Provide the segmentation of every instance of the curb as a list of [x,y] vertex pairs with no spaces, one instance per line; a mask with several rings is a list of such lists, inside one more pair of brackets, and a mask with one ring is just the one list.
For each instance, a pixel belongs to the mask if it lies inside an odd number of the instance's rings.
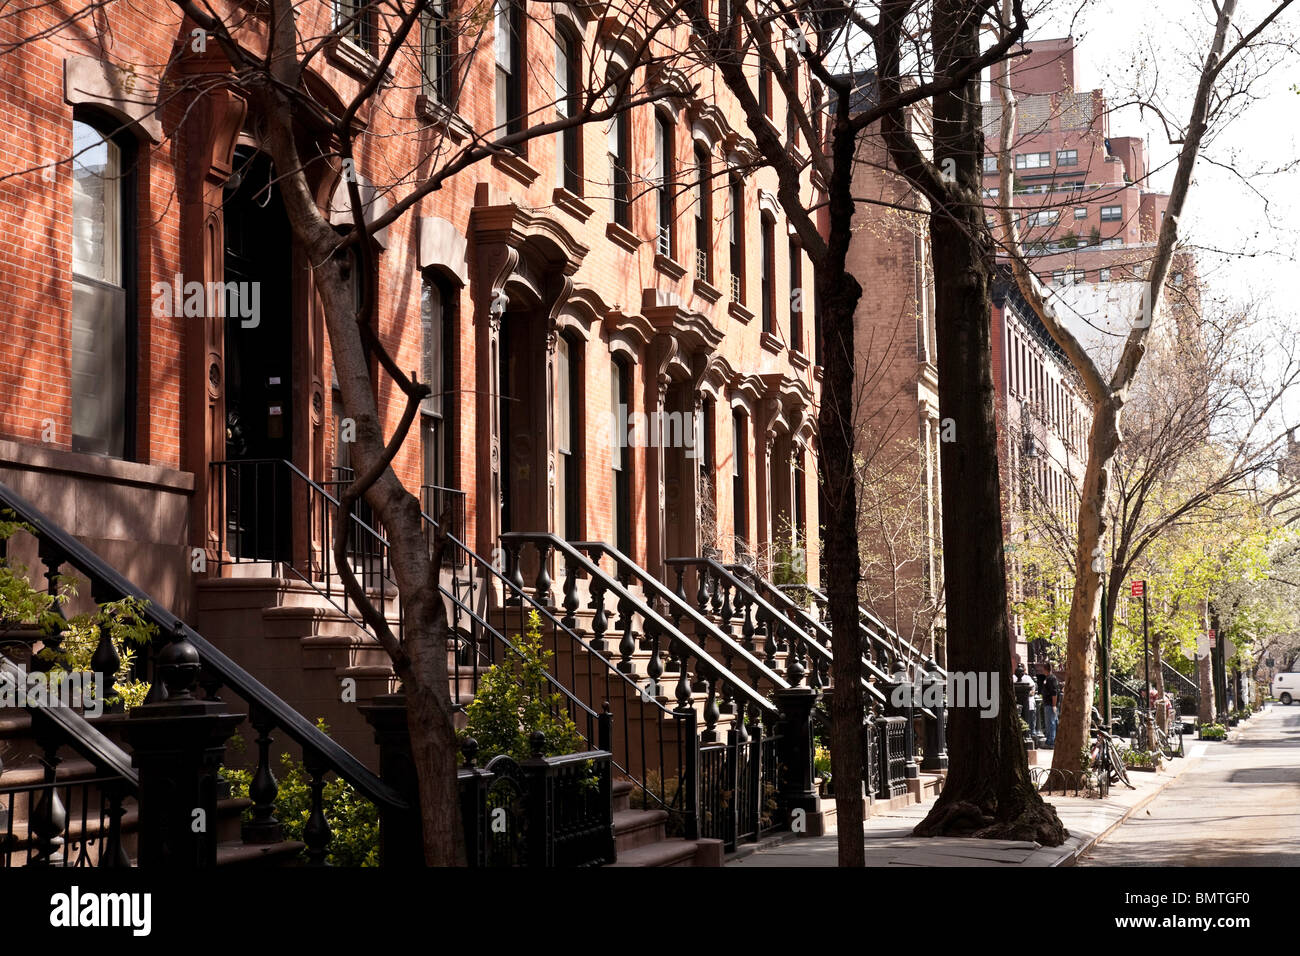
[[1129,819],[1136,813],[1147,806],[1169,786],[1203,758],[1203,754],[1195,757],[1178,758],[1185,762],[1177,774],[1171,776],[1148,794],[1123,813],[1113,822],[1100,832],[1083,841],[1069,853],[1050,865],[1056,867],[1075,866],[1082,855],[1092,849],[1106,837]]

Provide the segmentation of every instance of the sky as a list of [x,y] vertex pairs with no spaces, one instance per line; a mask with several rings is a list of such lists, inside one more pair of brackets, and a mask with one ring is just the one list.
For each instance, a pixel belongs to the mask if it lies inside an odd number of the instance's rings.
[[[1300,56],[1290,56],[1258,81],[1253,91],[1259,98],[1216,134],[1197,165],[1180,232],[1198,248],[1202,272],[1214,292],[1232,297],[1266,299],[1282,318],[1300,308],[1300,96],[1292,88],[1300,85]],[[1112,105],[1129,98],[1139,78],[1152,82],[1165,106],[1185,120],[1190,108],[1197,70],[1187,54],[1204,55],[1211,30],[1209,3],[1201,0],[1089,0],[1083,4],[1058,2],[1031,24],[1031,39],[1073,35],[1076,41],[1076,86],[1081,90],[1102,89]],[[1111,113],[1111,135],[1143,135],[1147,139],[1152,175],[1149,188],[1166,191],[1171,184],[1177,147],[1170,144],[1158,117],[1129,105]],[[1287,11],[1274,30],[1275,37],[1300,36],[1300,10]],[[1272,3],[1241,0],[1237,22],[1253,24]],[[1295,166],[1274,176],[1259,171]],[[1216,162],[1232,166],[1247,177],[1217,166]]]
[[[1279,324],[1300,330],[1300,93],[1300,55],[1274,47],[1268,54],[1269,67],[1251,85],[1252,100],[1214,133],[1196,166],[1179,234],[1197,250],[1199,270],[1211,296],[1235,303],[1254,302]],[[1213,32],[1213,10],[1207,0],[1048,0],[1050,6],[1031,18],[1030,40],[1074,36],[1077,90],[1102,89],[1112,107],[1132,98],[1136,88],[1154,89],[1163,109],[1184,123],[1190,111],[1197,75]],[[1139,135],[1146,137],[1151,180],[1147,188],[1166,192],[1172,183],[1178,147],[1171,144],[1157,115],[1131,105],[1113,110],[1109,120],[1111,136]],[[1286,10],[1267,35],[1288,42],[1300,37],[1300,9]],[[1274,5],[1266,0],[1240,0],[1236,23],[1249,30]],[[1284,412],[1288,426],[1300,425],[1300,395]]]

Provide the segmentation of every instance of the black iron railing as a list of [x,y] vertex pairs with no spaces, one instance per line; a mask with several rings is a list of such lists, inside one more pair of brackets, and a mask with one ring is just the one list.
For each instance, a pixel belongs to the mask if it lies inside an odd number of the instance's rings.
[[0,787],[0,869],[24,866],[76,868],[129,866],[124,850],[122,818],[130,809],[126,781],[114,775],[103,775],[66,782],[45,781]]
[[[881,667],[892,672],[900,662],[906,665],[909,673],[914,676],[918,665],[928,672],[937,673],[946,683],[947,671],[939,666],[933,655],[923,655],[914,645],[890,628],[876,615],[859,605],[859,623],[871,649]],[[789,594],[806,594],[824,614],[829,599],[823,592],[809,584],[794,584],[781,587]]]
[[[433,544],[433,528],[442,520],[443,516],[447,516],[447,534],[460,541],[466,540],[467,510],[467,496],[465,491],[429,484],[421,485],[421,507],[424,514],[431,517],[435,524],[428,526],[430,548]],[[468,564],[464,550],[452,548],[443,553],[443,567],[463,568]]]
[[[41,562],[52,579],[67,565],[89,581],[91,597],[99,603],[130,597],[142,604],[142,616],[159,631],[160,638],[137,658],[138,676],[148,680],[155,675],[157,657],[166,650],[173,658],[196,655],[201,667],[199,682],[208,701],[216,701],[224,687],[248,705],[250,722],[256,731],[257,769],[251,789],[253,830],[278,831],[273,809],[278,791],[271,768],[272,733],[278,731],[301,748],[311,782],[313,819],[322,820],[322,786],[330,772],[352,785],[358,793],[392,815],[411,814],[414,810],[401,796],[350,753],[207,640],[125,578],[118,571],[7,486],[0,484],[0,505],[32,529]],[[308,849],[312,862],[322,862],[331,835],[327,825],[309,828]],[[97,655],[104,673],[116,673],[120,663],[105,628]],[[153,696],[159,700],[164,692],[161,683],[153,679]],[[78,741],[86,736],[78,730]]]
[[[637,751],[653,759],[644,769],[646,780],[654,779],[655,762],[664,767],[657,779],[662,785],[669,768],[663,765],[677,748],[681,754],[677,785],[649,795],[672,812],[682,814],[687,836],[698,834],[719,778],[716,774],[705,778],[700,748],[724,742],[718,724],[724,714],[732,714],[739,726],[749,721],[774,724],[778,714],[775,705],[704,648],[700,642],[628,590],[633,565],[626,559],[619,569],[625,580],[608,574],[583,549],[606,554],[613,550],[591,542],[576,546],[548,533],[506,533],[500,538],[516,589],[523,591],[522,560],[525,546],[536,550],[537,575],[532,590],[535,601],[551,606],[555,598],[555,583],[550,574],[552,554],[563,564],[559,609],[564,609],[566,626],[576,628],[580,603],[578,579],[586,579],[591,615],[588,648],[606,669],[586,665],[587,694],[597,690],[592,681],[611,683],[610,669],[622,679],[624,696],[630,691],[642,702],[639,711],[625,710],[622,727],[616,729],[615,742],[621,734],[633,733]],[[583,675],[578,672],[576,657],[569,657],[569,685],[582,694]],[[697,713],[705,726],[695,738],[696,693],[706,696]],[[611,647],[606,633],[618,634],[617,646]],[[671,699],[677,703],[672,711],[663,705]],[[607,595],[615,604],[607,612]],[[648,650],[648,660],[639,654]]]
[[[742,643],[762,653],[766,664],[774,665],[778,653],[785,652],[787,673],[806,674],[809,687],[822,688],[830,686],[832,651],[829,645],[829,632],[806,615],[798,623],[770,601],[768,596],[784,602],[786,610],[795,606],[777,589],[763,589],[764,579],[743,565],[724,566],[713,558],[669,558],[665,564],[677,570],[690,569],[694,577],[692,588],[701,604],[719,600],[724,608],[729,599],[739,606],[738,614],[741,618]],[[862,683],[864,694],[878,706],[886,706],[887,699],[882,689],[890,679],[864,656]]]
[[876,722],[879,736],[878,749],[880,764],[880,789],[876,794],[883,799],[888,799],[902,795],[907,792],[907,769],[909,758],[905,742],[907,718],[899,716],[878,718]]
[[[597,750],[552,757],[541,756],[537,745],[533,757],[520,763],[505,755],[496,756],[482,769],[474,767],[472,755],[458,775],[468,864],[472,867],[565,867],[598,866],[616,861],[612,808],[612,765],[609,751]],[[602,725],[602,735],[610,729],[607,723]]]

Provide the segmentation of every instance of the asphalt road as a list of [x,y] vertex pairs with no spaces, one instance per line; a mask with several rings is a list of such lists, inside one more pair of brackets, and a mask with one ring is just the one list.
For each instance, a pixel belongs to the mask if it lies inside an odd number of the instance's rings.
[[1079,860],[1080,866],[1300,866],[1300,706],[1275,705],[1234,730],[1236,739],[1228,743],[1205,742],[1205,755],[1146,806]]

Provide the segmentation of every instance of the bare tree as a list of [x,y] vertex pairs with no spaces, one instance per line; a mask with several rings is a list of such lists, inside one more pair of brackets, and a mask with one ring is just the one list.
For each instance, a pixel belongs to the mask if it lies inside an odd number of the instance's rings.
[[[1004,37],[982,53],[978,47],[978,23],[987,3],[912,2],[879,3],[877,22],[870,22],[862,5],[844,0],[774,0],[764,5],[732,0],[722,24],[711,22],[698,1],[685,7],[702,42],[702,56],[714,67],[744,113],[763,162],[776,172],[780,185],[776,196],[814,266],[817,310],[822,324],[823,386],[818,425],[819,471],[824,497],[824,561],[831,572],[827,590],[833,646],[832,756],[834,779],[851,783],[836,789],[840,865],[862,866],[864,853],[859,781],[863,779],[861,737],[864,710],[861,687],[858,589],[861,573],[857,536],[858,484],[855,472],[854,313],[863,289],[845,264],[852,237],[854,206],[853,176],[862,134],[875,122],[893,123],[911,105],[931,98],[949,106],[965,100],[983,69],[1002,58],[1028,26],[1018,10]],[[904,17],[921,11],[934,25],[934,78],[904,86],[898,51]],[[990,590],[985,574],[993,536],[1000,540],[1000,523],[976,532],[977,546],[945,554],[947,582],[959,581],[962,598]],[[768,116],[753,86],[758,71],[771,76],[790,106],[790,126],[809,150],[806,161],[792,150]],[[960,207],[958,188],[951,188],[918,150],[905,149],[904,174],[917,170],[928,199]],[[1017,742],[954,763],[948,786],[968,773],[986,778],[1002,763],[1000,754],[1023,754],[1017,729],[1007,717],[1007,731]],[[999,615],[980,616],[974,604],[956,628],[960,640],[990,648],[1005,645],[1005,601],[1000,632],[991,635],[989,622]],[[957,458],[944,450],[945,519],[957,516],[947,488],[975,488],[996,516],[996,465],[991,488],[971,483],[963,468],[948,474]],[[990,386],[987,430],[969,421],[968,440],[987,446],[989,463],[995,460]],[[825,130],[819,103],[801,91],[800,76],[806,71],[827,94]],[[804,170],[809,169],[823,198],[811,209],[805,199]],[[969,396],[950,386],[947,400],[960,423],[967,413],[958,406]],[[859,93],[875,68],[879,96],[864,104]],[[971,172],[966,184],[977,188],[978,152],[966,147]],[[972,303],[948,300],[944,309],[953,330],[957,311]],[[954,717],[954,743],[973,727]],[[988,315],[987,285],[974,296]],[[1038,800],[1023,769],[1027,800]],[[980,223],[974,220],[965,235],[978,235]],[[966,661],[960,654],[950,661],[957,667]],[[779,55],[784,44],[794,56]]]
[[[1068,627],[1067,665],[1070,676],[1064,692],[1053,765],[1056,769],[1077,770],[1078,756],[1088,739],[1096,650],[1091,632],[1101,593],[1101,542],[1107,528],[1105,512],[1116,452],[1121,444],[1121,419],[1153,328],[1159,324],[1165,285],[1179,240],[1178,229],[1198,156],[1213,124],[1231,113],[1249,80],[1244,71],[1227,69],[1243,52],[1249,50],[1293,0],[1281,0],[1248,31],[1235,26],[1236,0],[1214,2],[1215,30],[1200,72],[1186,126],[1171,135],[1171,140],[1181,145],[1167,209],[1145,283],[1141,314],[1135,315],[1116,367],[1109,377],[1073,334],[1021,254],[1017,223],[1008,201],[1003,204],[1001,223],[1006,245],[1017,252],[1010,257],[1020,291],[1081,376],[1094,407],[1088,458],[1082,489],[1075,552],[1076,577]],[[1016,100],[1008,84],[1000,82],[1001,126],[998,148],[1001,195],[1014,196],[1014,169],[1010,160],[1016,125]],[[1011,9],[1011,0],[1003,0],[1004,11]],[[1173,121],[1161,112],[1161,118],[1168,126]]]
[[[295,242],[312,266],[313,288],[320,298],[345,410],[357,427],[351,453],[357,477],[340,495],[333,557],[349,595],[389,655],[406,693],[410,734],[419,787],[425,861],[432,866],[455,863],[461,841],[456,784],[457,757],[447,673],[445,612],[438,586],[440,554],[430,554],[418,498],[404,486],[391,466],[430,388],[399,366],[376,332],[377,298],[371,237],[417,208],[421,200],[479,161],[515,149],[530,140],[611,118],[620,112],[668,95],[668,89],[645,92],[634,86],[634,74],[658,61],[649,48],[664,19],[630,2],[616,11],[631,35],[634,24],[639,43],[624,67],[592,59],[584,87],[560,99],[535,96],[530,110],[491,130],[462,130],[462,137],[430,136],[426,124],[412,122],[390,135],[420,137],[419,161],[381,185],[392,201],[379,213],[358,177],[376,145],[357,118],[366,109],[384,108],[392,92],[387,79],[423,56],[421,28],[432,8],[430,0],[363,0],[336,22],[322,22],[329,10],[308,10],[289,0],[270,0],[265,13],[219,12],[194,0],[174,0],[178,8],[217,45],[233,71],[228,81],[248,98],[274,166]],[[390,543],[392,569],[402,598],[403,638],[400,642],[381,608],[365,590],[348,562],[346,517],[362,497],[374,509]],[[308,65],[325,47],[348,35],[363,18],[378,37],[374,68],[342,110],[331,111],[315,96],[308,80]],[[317,200],[314,185],[323,162],[348,185],[352,226],[340,232]],[[471,51],[480,44],[495,10],[490,0],[476,0],[457,9],[446,27],[465,36]],[[403,415],[391,434],[386,434],[376,375],[388,378],[404,402]],[[326,145],[307,154],[305,141]],[[554,29],[553,21],[537,21],[542,29]],[[460,65],[467,71],[472,51]]]

